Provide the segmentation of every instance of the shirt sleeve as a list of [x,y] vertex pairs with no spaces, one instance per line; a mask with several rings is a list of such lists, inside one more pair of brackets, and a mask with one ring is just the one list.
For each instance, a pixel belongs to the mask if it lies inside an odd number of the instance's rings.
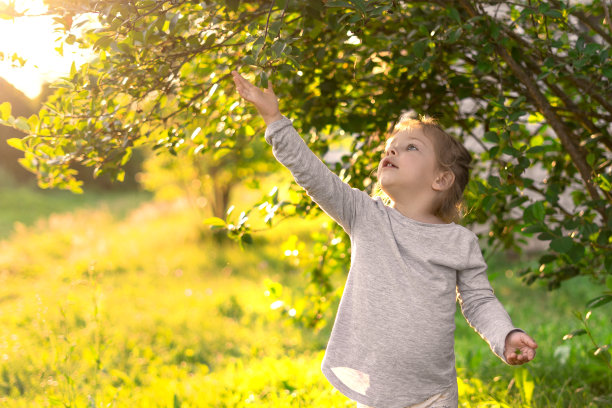
[[265,132],[265,141],[272,146],[273,155],[283,165],[289,169],[295,180],[319,206],[319,207],[335,221],[350,235],[356,217],[358,204],[366,197],[370,197],[363,191],[352,187],[343,181],[334,173],[314,154],[292,125],[292,121],[282,114],[282,118],[269,124]]
[[489,345],[494,354],[498,356],[504,363],[510,365],[504,356],[505,340],[510,331],[525,331],[514,326],[509,315],[501,303],[494,294],[486,273],[487,265],[482,255],[477,236],[475,234],[471,245],[467,264],[465,268],[457,271],[457,296],[461,307],[462,313],[469,324]]

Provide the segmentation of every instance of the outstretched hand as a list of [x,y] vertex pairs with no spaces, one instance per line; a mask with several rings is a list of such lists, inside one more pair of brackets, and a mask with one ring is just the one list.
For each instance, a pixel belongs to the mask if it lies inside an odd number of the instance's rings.
[[505,340],[505,345],[504,356],[510,365],[519,365],[532,360],[535,356],[535,350],[538,346],[536,342],[529,336],[525,333],[518,331],[513,331],[508,334]]
[[268,78],[268,87],[262,90],[250,82],[236,71],[231,71],[238,93],[246,100],[254,104],[259,113],[266,122],[269,123],[281,117],[279,109],[278,99],[273,90],[271,81]]

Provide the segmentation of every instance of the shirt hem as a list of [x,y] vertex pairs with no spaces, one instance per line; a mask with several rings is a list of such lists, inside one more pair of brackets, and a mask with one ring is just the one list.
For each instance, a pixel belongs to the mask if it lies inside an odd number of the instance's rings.
[[329,367],[325,366],[321,368],[323,373],[329,382],[339,391],[347,397],[353,400],[362,404],[370,406],[374,403],[372,399],[365,395],[359,393],[350,388],[343,383],[333,372]]
[[[371,407],[378,408],[374,406],[375,402],[372,398],[357,392],[344,384],[333,372],[328,366],[322,366],[321,369],[323,373],[332,386],[342,393],[344,395],[352,400]],[[411,405],[422,403],[432,396],[439,394],[453,387],[457,387],[457,380],[455,376],[454,381],[438,389],[433,391],[429,397],[426,397],[421,401],[409,403],[403,403],[396,405],[386,405],[385,408],[402,408]]]

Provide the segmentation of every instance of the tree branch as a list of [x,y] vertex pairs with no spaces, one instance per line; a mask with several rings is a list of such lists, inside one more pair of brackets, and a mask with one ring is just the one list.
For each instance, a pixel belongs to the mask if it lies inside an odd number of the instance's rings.
[[[598,34],[607,42],[612,46],[612,36],[605,31],[600,25],[599,22],[592,17],[585,14],[579,10],[575,10],[572,14],[576,16],[582,22]],[[551,0],[554,5],[559,8],[563,8],[559,0]],[[601,0],[605,4],[606,0]]]
[[[508,53],[507,49],[496,43],[495,48],[497,52],[508,65],[517,78],[525,87],[534,100],[537,108],[542,113],[556,133],[565,149],[570,155],[574,164],[577,168],[584,182],[591,197],[595,200],[600,200],[601,198],[593,181],[591,174],[592,170],[587,164],[584,151],[579,145],[575,145],[570,131],[557,115],[546,98],[540,91],[537,84],[525,69]],[[466,10],[470,16],[475,17],[478,15],[468,0],[459,0],[459,2]],[[606,222],[607,222],[607,214],[604,207],[596,207]]]

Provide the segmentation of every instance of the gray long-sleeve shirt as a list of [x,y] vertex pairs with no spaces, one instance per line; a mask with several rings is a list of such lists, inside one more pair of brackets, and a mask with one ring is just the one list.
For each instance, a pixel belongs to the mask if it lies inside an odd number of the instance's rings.
[[434,395],[457,385],[454,348],[455,315],[457,298],[465,319],[489,345],[494,354],[508,364],[503,354],[507,334],[516,329],[508,314],[495,295],[486,275],[487,266],[482,255],[477,236],[470,230],[458,224],[430,224],[411,219],[381,201],[380,197],[372,198],[364,191],[351,187],[330,170],[309,148],[292,125],[292,121],[283,115],[282,119],[270,123],[265,132],[265,139],[277,160],[290,170],[295,180],[320,207],[347,232],[351,241],[351,264],[321,368],[323,373],[332,385],[350,399],[372,407],[400,408],[419,403]]

